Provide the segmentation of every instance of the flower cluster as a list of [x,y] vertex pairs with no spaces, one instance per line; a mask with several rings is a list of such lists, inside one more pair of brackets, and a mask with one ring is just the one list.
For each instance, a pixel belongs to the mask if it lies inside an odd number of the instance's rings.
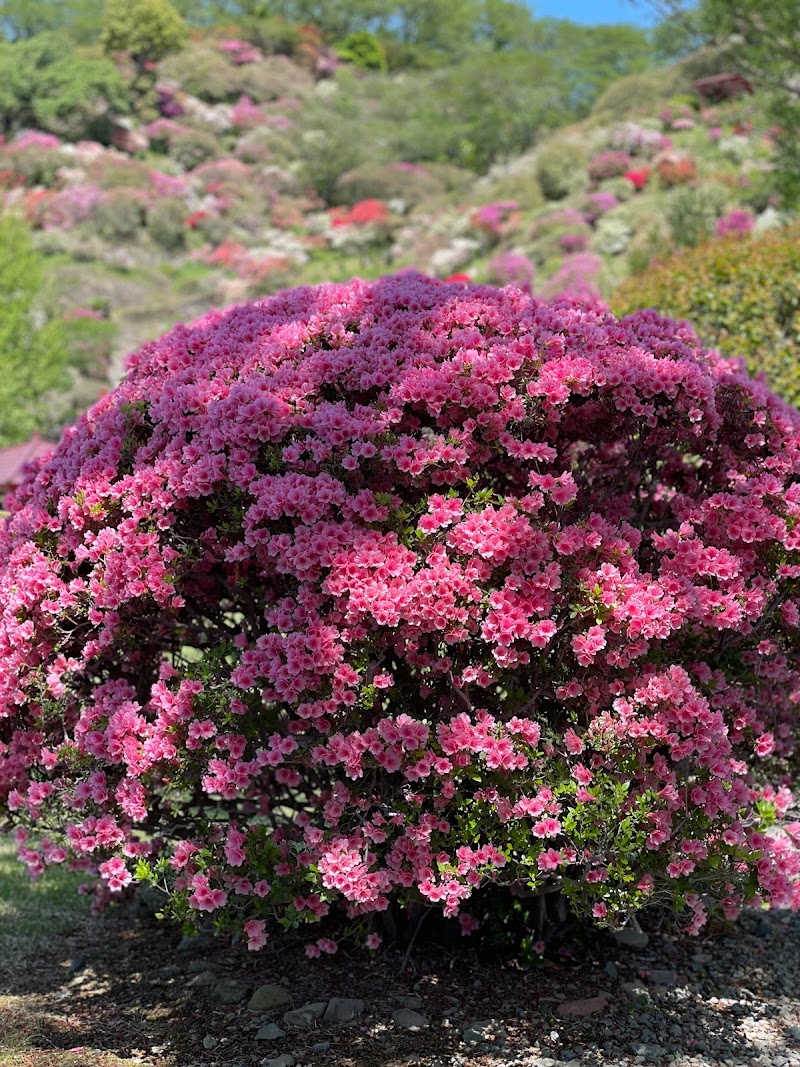
[[388,207],[382,200],[371,198],[357,202],[351,208],[336,207],[330,210],[330,216],[332,227],[342,227],[353,226],[357,227],[374,226],[382,226],[388,223],[390,215]]
[[[183,325],[133,354],[125,380],[70,430],[12,498],[0,538],[0,802],[19,829],[20,855],[34,874],[64,861],[94,874],[108,896],[143,876],[168,885],[176,915],[212,915],[260,949],[273,923],[317,922],[338,902],[354,917],[412,898],[436,902],[451,916],[486,882],[560,887],[583,913],[612,924],[653,900],[685,906],[695,932],[713,908],[732,916],[748,898],[800,907],[800,825],[789,822],[800,687],[800,416],[732,362],[701,348],[690,329],[646,311],[618,321],[599,303],[534,301],[519,289],[450,284],[408,274],[378,281],[297,289]],[[336,951],[324,937],[309,952]]]
[[634,188],[636,192],[641,192],[647,185],[651,175],[651,170],[647,167],[640,167],[640,168],[629,170],[623,176]]
[[658,163],[657,168],[658,177],[663,187],[670,188],[693,183],[698,178],[697,166],[694,160],[688,157],[681,157],[667,156]]
[[624,175],[631,168],[632,160],[627,152],[615,150],[604,150],[593,157],[588,163],[588,173],[591,180],[596,182]]
[[753,230],[755,223],[755,218],[751,212],[743,209],[735,209],[717,220],[715,231],[716,236],[720,237],[732,234],[742,236],[748,234]]

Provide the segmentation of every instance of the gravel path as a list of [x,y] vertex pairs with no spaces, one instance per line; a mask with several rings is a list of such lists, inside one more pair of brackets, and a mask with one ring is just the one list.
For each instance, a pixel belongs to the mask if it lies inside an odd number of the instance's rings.
[[607,937],[575,937],[566,952],[533,969],[479,959],[469,940],[446,948],[419,943],[403,971],[401,953],[368,954],[359,950],[309,962],[296,945],[275,943],[258,955],[205,938],[186,938],[154,921],[118,913],[92,920],[28,958],[0,961],[0,1008],[18,1029],[33,1019],[28,1048],[85,1049],[87,1065],[99,1049],[125,1057],[123,1067],[353,1067],[609,1067],[673,1064],[683,1067],[800,1067],[800,913],[746,914],[732,931],[700,939],[670,939],[652,933],[646,944],[623,945]]

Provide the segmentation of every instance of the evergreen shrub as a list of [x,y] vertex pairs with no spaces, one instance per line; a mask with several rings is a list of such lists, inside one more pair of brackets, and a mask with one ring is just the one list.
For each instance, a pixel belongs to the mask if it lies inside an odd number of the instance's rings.
[[797,282],[800,272],[800,233],[796,227],[757,236],[734,235],[683,251],[651,267],[650,271],[622,285],[615,293],[611,304],[618,313],[627,313],[650,306],[676,318],[689,320],[703,342],[731,356],[744,357],[752,374],[764,373],[773,388],[796,406],[800,401],[800,297]]

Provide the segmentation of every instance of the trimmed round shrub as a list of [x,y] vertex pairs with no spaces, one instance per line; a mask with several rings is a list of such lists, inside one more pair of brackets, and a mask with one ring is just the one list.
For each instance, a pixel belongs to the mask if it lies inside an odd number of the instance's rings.
[[425,166],[418,164],[395,162],[391,163],[365,163],[341,175],[335,183],[332,200],[336,204],[354,204],[363,199],[400,200],[413,204],[445,192],[444,184],[429,173]]
[[660,161],[656,168],[661,185],[667,189],[679,186],[690,185],[696,182],[697,176],[697,166],[693,159],[685,158],[667,158]]
[[800,230],[796,227],[756,237],[735,235],[686,250],[651,268],[646,274],[622,285],[614,294],[613,305],[621,314],[652,306],[676,318],[689,320],[705,344],[745,359],[753,374],[764,373],[773,388],[796,406],[800,403],[800,297],[796,280],[800,274]]
[[106,240],[116,242],[134,240],[138,235],[145,221],[146,196],[133,189],[120,189],[104,194],[92,211],[92,221],[97,232]]
[[545,198],[549,200],[560,200],[583,186],[586,180],[586,155],[582,148],[574,142],[562,140],[555,140],[550,142],[537,153],[534,168],[535,176]]
[[219,158],[223,153],[223,148],[217,137],[209,131],[198,129],[189,129],[175,135],[172,140],[171,147],[171,157],[187,170],[191,170],[203,163]]
[[665,201],[664,213],[676,244],[691,247],[698,245],[711,236],[715,229],[717,220],[724,214],[730,199],[730,191],[720,184],[708,182],[696,187],[683,187],[671,190]]
[[593,250],[603,255],[616,256],[626,251],[633,236],[634,230],[630,220],[619,213],[599,219],[590,245]]
[[255,102],[262,103],[287,98],[305,98],[313,92],[315,83],[312,74],[285,56],[277,55],[265,58],[262,62],[244,67],[239,72],[239,81],[242,92],[252,97]]
[[56,184],[58,171],[70,162],[69,157],[59,149],[31,142],[19,146],[12,144],[0,146],[0,171],[3,175],[2,185],[12,186],[16,184],[23,184],[27,186],[35,186],[40,185],[50,187]]
[[153,240],[164,250],[170,252],[178,251],[184,248],[186,244],[186,228],[187,208],[185,202],[178,197],[159,199],[147,213],[147,229]]
[[243,93],[242,70],[236,67],[215,48],[203,45],[191,45],[185,49],[169,56],[160,63],[158,68],[160,80],[173,82],[179,85],[183,91],[210,103],[233,102]]
[[589,161],[588,170],[589,177],[594,181],[599,181],[622,176],[630,169],[633,163],[631,156],[626,151],[612,150],[606,150],[599,153]]
[[355,920],[396,900],[436,903],[452,916],[485,883],[563,891],[578,911],[615,926],[651,901],[686,910],[693,933],[713,910],[732,917],[747,899],[800,907],[797,825],[785,821],[796,764],[800,537],[800,416],[730,361],[703,350],[690,330],[648,311],[620,320],[593,303],[539,303],[520,292],[408,276],[299,289],[185,324],[131,356],[126,379],[79,422],[13,496],[0,541],[0,795],[32,872],[72,860],[114,894],[139,877],[169,888],[172,912],[190,923],[208,915],[261,948],[273,923],[315,922],[337,903]]

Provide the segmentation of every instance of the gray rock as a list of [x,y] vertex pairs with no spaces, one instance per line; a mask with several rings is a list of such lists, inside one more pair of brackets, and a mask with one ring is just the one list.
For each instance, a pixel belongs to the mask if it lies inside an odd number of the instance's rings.
[[419,996],[415,995],[405,995],[394,998],[397,1003],[402,1007],[416,1010],[422,1006],[422,1000]]
[[604,966],[603,970],[604,974],[615,979],[618,975],[618,970],[616,966],[612,961],[608,961]]
[[219,1044],[218,1039],[213,1036],[207,1033],[203,1039],[202,1044],[205,1050],[209,1050],[213,1049]]
[[234,979],[223,979],[215,984],[212,988],[212,994],[221,1004],[237,1004],[244,1000],[249,994],[251,987],[238,982]]
[[289,1027],[302,1029],[303,1028],[307,1029],[313,1026],[315,1021],[323,1016],[327,1006],[327,1002],[315,1002],[308,1003],[299,1008],[286,1012],[283,1017],[283,1022]]
[[638,1004],[643,1005],[650,1003],[650,996],[648,991],[641,983],[635,982],[622,982],[621,987],[628,999],[633,1004]]
[[331,1047],[331,1042],[327,1041],[320,1041],[310,1046],[311,1050],[316,1051],[328,1051]]
[[644,931],[636,929],[632,927],[624,927],[623,929],[612,932],[612,937],[618,945],[639,949],[646,947],[649,942],[649,937]]
[[206,972],[209,970],[209,963],[204,959],[194,959],[189,962],[186,968],[188,973],[195,974]]
[[293,1055],[286,1053],[274,1058],[265,1058],[260,1061],[260,1067],[294,1067],[295,1059]]
[[195,975],[187,984],[191,987],[209,987],[214,985],[217,981],[217,977],[211,970],[206,970],[201,973]]
[[183,954],[191,954],[205,951],[209,947],[210,939],[206,933],[197,933],[184,935],[176,948],[176,951]]
[[255,1040],[264,1040],[268,1041],[277,1040],[286,1036],[286,1032],[277,1025],[271,1022],[261,1027],[255,1035]]
[[608,1000],[605,996],[599,995],[594,997],[564,1002],[558,1005],[555,1012],[561,1018],[586,1017],[602,1012],[608,1007]]
[[285,1005],[291,1002],[292,998],[288,991],[281,986],[274,984],[268,984],[257,987],[254,991],[248,1003],[248,1010],[255,1012],[266,1012]]
[[677,984],[677,976],[674,970],[661,969],[651,970],[647,980],[654,985],[673,987]]
[[333,997],[329,1000],[323,1016],[323,1022],[330,1024],[343,1024],[350,1023],[364,1011],[364,1001],[359,999]]
[[469,1023],[462,1033],[462,1039],[465,1043],[472,1044],[482,1044],[493,1040],[497,1040],[504,1032],[502,1028],[496,1020],[491,1019],[489,1020],[476,1020]]
[[392,1016],[395,1026],[404,1029],[415,1031],[428,1027],[430,1024],[429,1020],[423,1015],[408,1007],[404,1007],[393,1011]]

